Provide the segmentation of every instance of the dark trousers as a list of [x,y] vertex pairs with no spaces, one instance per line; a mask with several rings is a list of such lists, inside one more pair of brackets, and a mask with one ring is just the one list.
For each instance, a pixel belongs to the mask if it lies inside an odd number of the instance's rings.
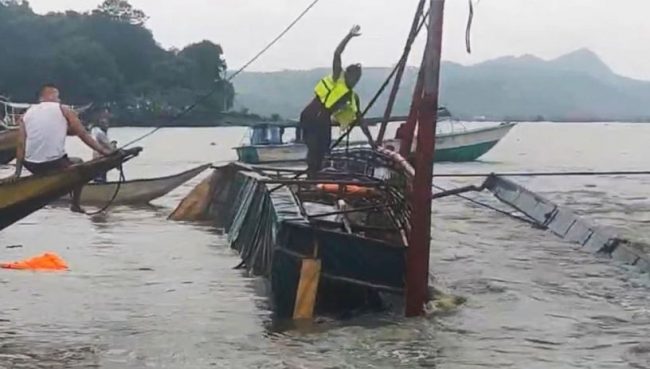
[[314,178],[322,168],[324,157],[330,151],[331,137],[331,115],[323,106],[317,98],[314,98],[302,111],[300,119],[300,127],[303,133],[303,139],[308,149],[307,160],[307,174],[309,178]]

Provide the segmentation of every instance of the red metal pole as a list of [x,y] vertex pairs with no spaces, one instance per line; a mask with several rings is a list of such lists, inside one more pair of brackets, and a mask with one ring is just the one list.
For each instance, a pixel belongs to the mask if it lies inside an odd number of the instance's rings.
[[419,316],[423,314],[425,305],[428,299],[429,262],[431,234],[431,192],[433,169],[438,103],[440,67],[442,43],[444,0],[430,0],[429,37],[425,51],[423,97],[419,106],[417,147],[413,187],[411,220],[412,224],[407,257],[406,299],[405,312],[407,317]]
[[384,119],[381,125],[376,141],[377,145],[382,145],[388,122],[391,116],[393,107],[399,90],[404,71],[406,67],[406,62],[411,50],[411,47],[417,35],[423,12],[426,0],[420,0],[411,27],[404,49],[401,62],[402,62],[399,66],[395,77],[394,82],[388,101],[384,115]]

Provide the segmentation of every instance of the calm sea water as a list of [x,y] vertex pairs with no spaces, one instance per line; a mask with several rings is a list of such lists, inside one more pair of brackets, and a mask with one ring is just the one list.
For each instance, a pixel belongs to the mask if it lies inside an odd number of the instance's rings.
[[[53,250],[69,261],[71,271],[58,274],[0,271],[0,368],[476,368],[650,368],[650,282],[647,276],[627,267],[573,249],[549,234],[455,198],[435,202],[431,268],[438,284],[469,300],[457,313],[410,320],[387,314],[365,316],[342,322],[323,322],[312,329],[279,333],[273,329],[262,281],[233,269],[239,259],[209,225],[168,222],[166,217],[199,178],[146,208],[118,207],[105,216],[89,217],[70,213],[66,208],[48,207],[0,233],[0,260],[14,260]],[[650,169],[650,124],[532,124],[519,126],[479,163],[436,165],[437,172],[541,170],[573,170]],[[650,240],[650,180],[647,176],[522,179],[527,186],[633,238]],[[201,163],[230,160],[244,133],[243,129],[165,129],[145,141],[143,155],[125,165],[128,179],[171,174]],[[111,132],[118,140],[127,141],[147,130],[123,128]],[[69,153],[87,158],[91,155],[77,143],[70,142]],[[443,187],[461,185],[477,180],[436,180]],[[475,194],[475,198],[495,204],[488,194]]]

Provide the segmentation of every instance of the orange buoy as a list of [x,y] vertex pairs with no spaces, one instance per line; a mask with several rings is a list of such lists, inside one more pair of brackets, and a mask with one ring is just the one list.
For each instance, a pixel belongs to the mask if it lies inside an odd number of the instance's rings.
[[0,268],[6,269],[21,270],[46,271],[56,271],[67,270],[68,267],[65,261],[55,253],[44,253],[44,254],[31,258],[25,260],[8,263],[1,263]]
[[350,195],[358,195],[362,196],[367,195],[373,193],[373,189],[368,187],[363,186],[351,185],[326,184],[318,184],[317,186],[320,190],[331,193],[336,193],[343,192]]

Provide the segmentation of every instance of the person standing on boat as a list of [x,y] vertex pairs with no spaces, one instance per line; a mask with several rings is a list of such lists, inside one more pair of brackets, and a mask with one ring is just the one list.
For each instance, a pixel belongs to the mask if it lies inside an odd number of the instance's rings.
[[[70,134],[79,137],[86,145],[105,156],[113,152],[98,143],[84,128],[76,112],[71,108],[60,103],[58,87],[51,84],[46,84],[39,90],[39,103],[30,107],[19,121],[19,136],[18,140],[15,177],[20,177],[23,166],[36,175],[65,169],[74,164],[65,152],[66,136]],[[81,186],[73,190],[71,210],[75,212],[83,212],[80,203]]]
[[[101,145],[108,150],[115,150],[117,142],[113,141],[110,141],[108,134],[110,113],[107,109],[103,109],[97,114],[96,123],[92,127],[90,132],[93,138]],[[99,183],[107,183],[107,172],[105,172],[95,177],[94,182]],[[101,158],[102,154],[94,150],[93,153],[93,159]]]
[[[314,90],[315,95],[311,102],[304,108],[301,114],[299,126],[303,133],[303,139],[308,148],[307,161],[308,167],[307,171],[308,177],[312,178],[321,170],[324,157],[329,151],[331,140],[331,126],[336,123],[344,130],[356,121],[359,116],[360,99],[353,89],[361,78],[362,69],[360,64],[353,64],[343,70],[341,56],[350,40],[361,35],[360,26],[355,25],[336,48],[334,55],[332,74],[320,80]],[[361,127],[372,144],[372,138],[366,125],[362,123]]]

